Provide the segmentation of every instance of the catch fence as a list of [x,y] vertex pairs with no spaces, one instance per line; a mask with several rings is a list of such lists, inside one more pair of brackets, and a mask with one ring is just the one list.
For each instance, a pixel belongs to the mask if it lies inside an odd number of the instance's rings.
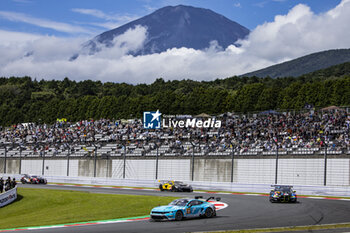
[[209,152],[201,150],[201,145],[193,144],[187,144],[186,153],[175,150],[170,151],[168,147],[154,143],[150,149],[140,148],[132,144],[107,143],[102,145],[77,145],[67,149],[58,149],[52,146],[46,147],[42,150],[37,150],[30,146],[4,145],[0,148],[0,173],[15,174],[22,174],[26,173],[47,176],[90,177],[103,177],[121,179],[140,179],[147,180],[170,179],[192,181],[225,182],[255,184],[281,184],[304,185],[331,185],[350,186],[350,154],[348,150],[334,150],[334,148],[294,148],[290,150],[282,149],[266,151],[259,149],[243,151],[233,146],[223,151],[218,150]]

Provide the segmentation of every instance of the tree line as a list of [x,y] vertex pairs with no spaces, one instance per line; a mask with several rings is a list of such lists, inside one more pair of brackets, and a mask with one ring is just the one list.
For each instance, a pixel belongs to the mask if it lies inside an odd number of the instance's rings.
[[[161,77],[150,85],[144,84],[133,85],[125,83],[116,83],[86,80],[78,82],[66,78],[62,80],[37,80],[30,77],[0,77],[0,125],[5,126],[25,122],[52,123],[58,118],[66,118],[70,121],[76,121],[86,119],[97,119],[106,118],[111,119],[134,118],[141,118],[143,111],[158,110],[164,114],[198,114],[204,112],[210,114],[220,114],[226,112],[243,112],[262,111],[271,109],[280,110],[292,109],[299,110],[304,108],[305,104],[310,104],[316,107],[323,107],[331,105],[344,106],[350,106],[350,72],[339,72],[339,65],[325,70],[296,78],[283,78],[233,77],[211,81],[195,81],[191,80],[171,81],[164,81]],[[350,62],[346,65],[346,70],[350,70]]]

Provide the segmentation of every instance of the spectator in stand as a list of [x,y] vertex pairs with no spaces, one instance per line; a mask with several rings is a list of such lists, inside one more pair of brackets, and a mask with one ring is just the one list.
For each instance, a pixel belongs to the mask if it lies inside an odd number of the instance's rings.
[[11,183],[11,188],[15,188],[17,184],[16,180],[14,177]]
[[9,176],[5,183],[5,191],[7,191],[11,189],[11,179]]
[[0,193],[2,193],[4,189],[4,181],[2,177],[0,179]]
[[19,124],[7,129],[0,130],[0,141],[7,143],[16,142],[26,144],[31,150],[36,151],[43,156],[46,151],[51,150],[56,156],[60,149],[64,150],[81,145],[92,145],[92,143],[105,143],[110,142],[118,144],[122,141],[129,140],[128,144],[135,143],[137,148],[156,149],[147,145],[151,140],[162,139],[162,143],[169,145],[171,151],[187,152],[189,146],[183,142],[197,138],[199,143],[204,146],[206,153],[231,150],[230,144],[234,141],[234,147],[244,152],[254,149],[269,151],[276,149],[276,140],[281,151],[290,148],[302,148],[321,147],[321,139],[326,141],[333,150],[349,149],[350,114],[343,111],[335,112],[314,112],[294,114],[286,113],[282,114],[256,115],[251,117],[243,116],[226,116],[221,118],[223,126],[219,129],[211,128],[207,129],[179,128],[164,128],[160,130],[151,131],[143,128],[141,120],[117,123],[107,119],[95,120],[83,120],[75,123],[65,122],[58,122],[52,125],[43,124],[39,125],[23,125]]

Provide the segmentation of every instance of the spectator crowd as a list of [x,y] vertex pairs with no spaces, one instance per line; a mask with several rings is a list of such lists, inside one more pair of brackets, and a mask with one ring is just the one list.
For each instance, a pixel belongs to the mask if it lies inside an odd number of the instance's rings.
[[242,115],[226,114],[215,117],[222,121],[222,126],[218,128],[164,128],[156,130],[144,129],[141,119],[125,120],[110,120],[106,119],[94,120],[84,120],[77,122],[70,122],[58,121],[52,125],[44,124],[24,123],[5,128],[0,133],[0,143],[7,144],[14,143],[28,147],[35,151],[41,151],[52,144],[57,149],[70,148],[75,145],[91,145],[107,143],[115,143],[122,147],[126,144],[132,143],[138,148],[154,149],[157,143],[167,145],[174,150],[181,151],[190,150],[188,142],[204,145],[202,150],[221,152],[233,147],[238,151],[242,152],[254,149],[269,151],[279,148],[310,148],[327,146],[333,150],[345,149],[350,150],[349,134],[350,130],[350,114],[342,109],[335,111],[312,111],[297,113],[278,113]]
[[1,176],[0,181],[0,193],[5,192],[11,189],[16,187],[17,183],[14,177],[11,181],[11,179],[9,176],[5,181]]

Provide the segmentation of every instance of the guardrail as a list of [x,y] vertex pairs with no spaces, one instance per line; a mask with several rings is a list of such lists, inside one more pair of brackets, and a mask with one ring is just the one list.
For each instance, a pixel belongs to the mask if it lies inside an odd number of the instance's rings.
[[17,199],[17,187],[14,188],[9,190],[4,193],[1,193],[0,196],[0,207],[6,206],[7,205],[11,203]]

